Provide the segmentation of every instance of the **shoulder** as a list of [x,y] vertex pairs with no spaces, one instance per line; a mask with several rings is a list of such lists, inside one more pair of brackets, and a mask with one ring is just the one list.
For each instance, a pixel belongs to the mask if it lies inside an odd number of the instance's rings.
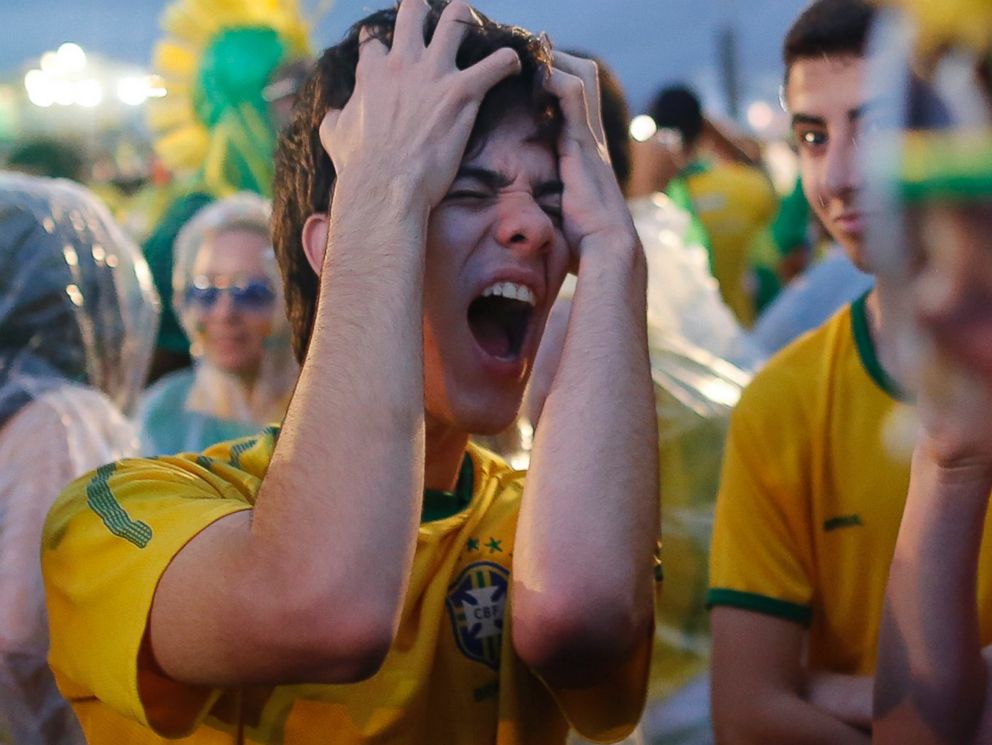
[[45,545],[56,546],[70,529],[99,534],[106,532],[126,539],[142,549],[154,532],[173,532],[188,523],[197,523],[252,506],[271,455],[278,429],[272,426],[256,436],[216,445],[203,452],[148,458],[129,458],[108,463],[79,477],[64,489],[49,513],[45,528]]
[[777,197],[773,186],[766,174],[757,168],[742,163],[719,163],[693,179],[700,189],[710,189],[724,192],[750,206],[757,212],[766,212],[777,207]]
[[138,409],[138,419],[144,423],[150,418],[163,415],[173,417],[181,413],[185,406],[185,402],[195,379],[195,372],[188,368],[167,374],[161,378],[144,391],[140,399]]
[[195,379],[195,371],[191,368],[187,368],[168,373],[146,389],[142,397],[142,404],[149,402],[155,402],[167,398],[187,394]]
[[801,336],[774,355],[756,375],[745,390],[733,415],[734,419],[750,418],[762,411],[766,420],[773,421],[789,411],[817,400],[830,385],[831,379],[835,373],[839,359],[844,357],[852,347],[850,308],[846,306],[821,325]]
[[214,445],[203,452],[141,458],[127,458],[108,463],[79,477],[65,488],[58,502],[69,504],[75,501],[91,502],[96,491],[114,500],[138,501],[145,500],[156,501],[208,499],[232,499],[253,504],[255,494],[270,460],[279,431],[274,425],[253,436]]
[[140,429],[142,451],[146,454],[160,454],[184,450],[185,440],[182,435],[187,430],[183,423],[187,415],[186,402],[196,375],[190,368],[171,373],[161,378],[145,391],[139,402],[136,418]]

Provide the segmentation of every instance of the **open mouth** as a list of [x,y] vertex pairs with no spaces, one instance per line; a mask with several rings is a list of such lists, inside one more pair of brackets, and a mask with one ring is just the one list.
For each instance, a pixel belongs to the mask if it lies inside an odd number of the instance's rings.
[[468,309],[468,325],[479,347],[490,356],[505,361],[514,361],[520,357],[528,333],[536,302],[534,291],[523,285],[510,282],[498,282],[486,288],[481,295],[472,302]]

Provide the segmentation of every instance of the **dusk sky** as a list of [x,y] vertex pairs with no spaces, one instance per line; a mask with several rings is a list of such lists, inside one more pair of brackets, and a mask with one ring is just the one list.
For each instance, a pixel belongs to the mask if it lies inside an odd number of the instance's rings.
[[[784,31],[806,0],[478,0],[477,7],[501,20],[511,21],[535,30],[546,30],[558,45],[584,49],[601,55],[616,69],[627,90],[636,113],[660,84],[682,80],[697,86],[709,106],[719,109],[724,105],[717,74],[716,39],[719,29],[733,22],[738,32],[743,104],[759,98],[773,102],[780,74],[779,50]],[[89,51],[145,65],[159,33],[158,22],[165,0],[0,0],[0,27],[4,43],[0,44],[0,72],[7,74],[23,71],[32,59],[66,41],[74,41]],[[316,26],[313,43],[320,48],[336,41],[348,25],[369,10],[387,4],[389,0],[337,0]],[[316,6],[316,0],[303,0],[306,7]]]

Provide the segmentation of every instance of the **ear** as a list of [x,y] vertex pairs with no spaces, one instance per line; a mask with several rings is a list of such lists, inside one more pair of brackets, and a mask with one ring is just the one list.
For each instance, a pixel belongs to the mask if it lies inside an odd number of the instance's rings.
[[329,225],[328,215],[316,213],[310,216],[304,224],[302,232],[302,243],[305,254],[311,267],[316,275],[320,277],[322,273],[323,263],[327,245]]

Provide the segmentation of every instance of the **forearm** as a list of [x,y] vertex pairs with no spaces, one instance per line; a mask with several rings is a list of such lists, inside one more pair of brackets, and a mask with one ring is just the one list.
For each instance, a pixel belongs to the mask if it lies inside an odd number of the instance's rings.
[[724,745],[832,745],[836,743],[868,743],[868,737],[863,731],[842,721],[844,714],[870,710],[870,691],[863,678],[808,673],[802,662],[807,633],[803,626],[788,620],[728,606],[716,606],[712,613],[712,702],[714,727],[718,742]]
[[[424,446],[421,321],[425,210],[419,213],[395,195],[368,193],[339,181],[323,267],[316,320],[303,371],[249,521],[233,516],[197,537],[177,556],[156,592],[152,631],[156,655],[166,672],[182,681],[225,685],[243,682],[339,681],[366,675],[388,648],[402,607],[415,543],[422,493]],[[197,569],[205,564],[230,580],[218,583]],[[233,639],[230,628],[243,630]]]
[[821,711],[856,729],[866,732],[871,731],[872,715],[872,702],[874,679],[870,676],[857,676],[837,673],[817,672],[808,675],[805,687],[805,700]]
[[[295,585],[312,578],[314,592],[337,604],[361,603],[369,588],[355,579],[374,575],[383,592],[372,595],[395,597],[398,610],[409,569],[421,501],[423,473],[423,374],[421,317],[426,208],[404,199],[401,190],[371,195],[361,186],[338,182],[322,276],[315,327],[303,370],[258,500],[252,526],[253,539],[280,556]],[[315,553],[326,556],[329,560],[300,577],[303,564],[312,564]]]
[[884,743],[918,743],[967,742],[974,733],[985,704],[987,677],[981,653],[976,601],[977,566],[992,474],[971,472],[966,468],[950,471],[941,468],[920,448],[914,456],[910,488],[888,584],[886,606],[881,629],[875,703],[875,740]]
[[630,245],[604,246],[605,251],[584,253],[562,356],[538,429],[519,522],[514,556],[514,640],[519,649],[551,625],[566,651],[569,638],[575,639],[582,653],[573,659],[576,665],[586,664],[592,676],[597,649],[604,649],[604,661],[627,652],[647,633],[652,612],[652,555],[658,533],[657,432],[646,339],[644,262],[639,244],[632,240]]
[[727,712],[720,706],[714,694],[714,726],[718,745],[868,745],[871,739],[865,732],[842,721],[836,716],[819,708],[796,694],[784,691],[760,697],[753,694],[746,697],[746,709],[742,707],[733,712]]

